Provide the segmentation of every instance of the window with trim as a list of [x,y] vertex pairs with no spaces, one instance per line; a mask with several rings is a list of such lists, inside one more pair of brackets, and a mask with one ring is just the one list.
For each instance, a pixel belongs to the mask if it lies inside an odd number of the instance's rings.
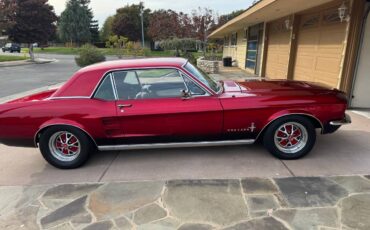
[[207,95],[206,91],[204,90],[192,80],[185,76],[183,76],[185,82],[188,88],[189,92],[192,96],[202,96]]
[[185,84],[184,80],[180,74],[176,69],[144,69],[146,70],[125,71],[121,71],[113,73],[115,83],[117,90],[117,95],[120,100],[141,99],[170,98],[181,97],[181,91],[188,89]]
[[250,27],[248,35],[247,49],[247,53],[246,68],[253,69],[253,71],[256,67],[257,59],[258,48],[259,38],[259,25],[251,27]]
[[115,96],[113,90],[112,82],[111,80],[111,76],[109,73],[101,83],[96,92],[94,96],[94,98],[100,99],[102,100],[111,101],[115,100]]
[[233,33],[231,36],[231,46],[236,46],[237,44],[237,33]]
[[229,41],[230,43],[229,38],[230,40],[229,36],[225,36],[224,39],[224,45],[225,47],[229,46]]

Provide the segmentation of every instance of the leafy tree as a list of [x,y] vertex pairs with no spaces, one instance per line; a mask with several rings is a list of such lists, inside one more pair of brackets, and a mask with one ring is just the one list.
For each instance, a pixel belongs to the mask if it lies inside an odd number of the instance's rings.
[[29,43],[29,51],[31,60],[34,61],[33,47],[33,43],[47,43],[49,39],[55,34],[56,30],[55,22],[57,21],[57,17],[54,12],[54,8],[48,4],[48,0],[14,0],[15,8],[12,24],[8,31],[9,38],[14,41],[20,43]]
[[124,55],[133,56],[142,56],[145,54],[145,50],[141,47],[140,43],[136,42],[129,41],[127,37],[126,37],[115,35],[109,37],[108,41],[106,43],[106,47],[114,50],[117,56],[117,57],[121,59]]
[[106,41],[110,38],[109,37],[113,35],[112,27],[114,18],[114,16],[109,16],[105,21],[102,28],[101,27],[100,34],[100,38],[102,41]]
[[62,13],[59,22],[59,33],[61,40],[65,42],[69,42],[72,44],[76,43],[79,45],[83,43],[89,42],[91,39],[91,33],[90,29],[91,21],[91,14],[88,8],[84,5],[84,1],[80,0],[69,0],[66,5],[66,9]]
[[[226,14],[219,16],[217,26],[217,28],[225,24],[229,21],[240,15],[246,11],[243,9],[241,10],[234,11],[228,14]],[[215,27],[214,29],[216,29]]]
[[[130,41],[136,41],[141,40],[141,22],[140,15],[141,9],[144,9],[142,1],[140,4],[136,4],[128,5],[122,8],[118,9],[114,18],[112,26],[112,30],[114,34],[127,37]],[[149,18],[150,10],[146,8],[144,11],[144,28],[147,28],[149,23]]]
[[98,42],[100,41],[99,30],[99,25],[98,20],[94,20],[94,16],[93,12],[91,8],[89,8],[90,0],[80,0],[83,7],[87,8],[86,9],[89,13],[90,22],[90,26],[91,42]]
[[121,36],[115,35],[108,37],[108,39],[106,42],[106,47],[109,48],[113,49],[118,58],[120,59],[126,54],[126,50],[125,50],[127,45],[128,39],[129,38]]
[[150,16],[149,24],[148,29],[148,35],[154,40],[158,41],[174,37],[181,38],[192,37],[193,33],[193,27],[191,19],[188,15],[181,12],[180,13],[170,10],[158,10],[153,12]]
[[197,41],[193,39],[189,38],[178,38],[174,37],[174,38],[163,40],[160,42],[160,46],[166,50],[174,50],[176,51],[175,55],[178,57],[181,56],[180,50],[182,53],[186,53],[189,50],[193,50],[196,46],[197,45]]
[[212,9],[208,8],[198,8],[198,10],[194,10],[192,13],[192,18],[194,29],[196,39],[197,39],[203,42],[203,47],[204,57],[206,53],[207,36],[210,34],[212,27],[213,29],[215,25],[215,21],[216,17]]
[[179,20],[179,16],[176,11],[168,10],[158,10],[154,12],[150,15],[150,19],[148,29],[148,34],[153,40],[157,41],[173,37],[180,37],[181,30],[181,26]]
[[14,24],[14,18],[15,14],[16,2],[13,0],[1,0],[0,3],[0,36],[2,32],[4,32]]

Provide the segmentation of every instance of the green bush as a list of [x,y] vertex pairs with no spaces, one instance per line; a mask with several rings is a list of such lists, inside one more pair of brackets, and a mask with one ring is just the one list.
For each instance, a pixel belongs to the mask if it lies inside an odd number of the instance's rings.
[[79,56],[76,57],[75,60],[78,66],[83,67],[93,64],[105,61],[106,59],[102,52],[97,48],[95,46],[88,44],[86,44],[80,48],[79,51]]

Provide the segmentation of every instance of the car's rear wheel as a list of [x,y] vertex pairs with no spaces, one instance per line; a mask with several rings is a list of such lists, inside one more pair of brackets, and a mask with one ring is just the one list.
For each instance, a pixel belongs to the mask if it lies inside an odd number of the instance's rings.
[[82,131],[76,128],[67,126],[55,126],[49,128],[42,133],[40,139],[39,144],[40,150],[43,156],[47,162],[54,166],[58,168],[65,169],[70,169],[77,168],[84,164],[88,159],[90,153],[94,151],[94,147],[89,137]]
[[264,136],[263,140],[264,146],[268,149],[271,154],[280,159],[290,160],[291,159],[298,159],[308,154],[312,149],[316,141],[316,133],[315,128],[311,121],[305,117],[299,116],[287,116],[279,119],[273,122],[267,129]]

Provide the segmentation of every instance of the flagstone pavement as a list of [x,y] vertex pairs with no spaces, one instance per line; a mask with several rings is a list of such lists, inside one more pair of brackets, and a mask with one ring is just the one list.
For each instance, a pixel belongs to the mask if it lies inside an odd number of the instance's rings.
[[370,176],[337,176],[335,177],[297,177],[269,179],[265,178],[250,178],[226,180],[185,180],[163,181],[99,183],[0,187],[0,229],[57,229],[66,230],[70,229],[101,230],[109,229],[166,230],[174,229],[183,230],[207,230],[216,229],[239,230],[255,229],[260,230],[286,230],[290,229],[325,230],[332,230],[336,229],[351,230],[355,229],[370,230]]

